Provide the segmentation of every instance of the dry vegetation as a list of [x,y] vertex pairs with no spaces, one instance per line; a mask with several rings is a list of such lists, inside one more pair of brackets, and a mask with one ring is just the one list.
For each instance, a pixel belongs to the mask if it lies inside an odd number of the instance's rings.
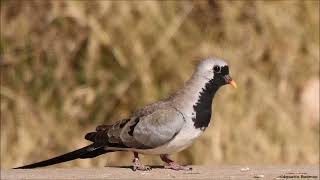
[[[319,92],[306,93],[311,100],[301,105],[301,96],[308,81],[319,83],[319,1],[306,0],[270,1],[114,1],[35,1],[1,0],[1,60],[1,167],[8,168],[48,158],[80,147],[88,143],[82,138],[86,132],[94,129],[96,125],[113,122],[128,116],[131,112],[144,105],[165,97],[173,91],[182,86],[193,70],[193,61],[200,57],[215,56],[222,57],[229,62],[232,75],[239,85],[238,91],[226,86],[219,92],[215,99],[213,121],[202,137],[188,149],[173,157],[184,163],[203,164],[319,164],[319,116],[308,116],[313,105],[318,103]],[[113,153],[91,160],[81,160],[59,165],[66,167],[77,166],[84,167],[110,165],[128,165],[131,161],[131,153]],[[144,156],[145,163],[160,164],[159,157]]]

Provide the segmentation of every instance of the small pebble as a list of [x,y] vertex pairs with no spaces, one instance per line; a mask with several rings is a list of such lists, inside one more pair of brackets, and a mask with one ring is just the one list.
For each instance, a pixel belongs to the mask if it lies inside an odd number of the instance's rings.
[[264,178],[264,175],[262,174],[258,174],[260,175],[255,175],[254,178]]
[[249,171],[251,169],[248,167],[244,168],[241,168],[240,171],[243,172]]

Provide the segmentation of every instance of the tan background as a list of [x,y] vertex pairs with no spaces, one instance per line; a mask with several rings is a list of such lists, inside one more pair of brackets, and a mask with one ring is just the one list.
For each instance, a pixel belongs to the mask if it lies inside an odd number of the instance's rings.
[[[215,99],[213,107],[214,111],[212,124],[201,137],[188,149],[174,156],[180,162],[190,164],[319,164],[319,1],[306,0],[270,1],[153,1],[93,1],[29,1],[1,0],[1,92],[1,167],[8,168],[48,158],[88,144],[83,138],[86,132],[94,129],[97,124],[111,123],[128,116],[139,107],[165,97],[178,88],[188,79],[193,70],[195,62],[203,57],[216,56],[226,59],[230,66],[232,75],[239,85],[237,91],[227,86],[221,89]],[[131,153],[110,153],[92,160],[81,160],[59,165],[61,167],[95,167],[107,165],[129,165],[131,161]],[[161,164],[158,157],[144,156],[144,163]]]

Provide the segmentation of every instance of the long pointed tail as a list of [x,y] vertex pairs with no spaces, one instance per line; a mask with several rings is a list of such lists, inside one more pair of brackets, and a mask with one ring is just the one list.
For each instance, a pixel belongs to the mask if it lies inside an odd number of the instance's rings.
[[73,160],[80,158],[82,159],[87,158],[92,158],[108,152],[113,152],[111,151],[104,150],[104,147],[101,146],[97,147],[93,144],[86,146],[77,150],[64,154],[60,156],[56,157],[46,160],[32,164],[19,167],[13,169],[27,169],[41,167],[48,166],[56,164]]

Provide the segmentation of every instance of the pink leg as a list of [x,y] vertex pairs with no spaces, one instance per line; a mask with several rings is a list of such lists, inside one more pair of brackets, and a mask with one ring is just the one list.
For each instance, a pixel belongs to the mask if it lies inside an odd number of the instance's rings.
[[150,168],[152,167],[146,166],[140,163],[138,153],[136,152],[134,152],[133,167],[133,171],[139,170],[143,171],[147,171],[152,169]]
[[164,167],[168,169],[179,170],[192,170],[192,168],[190,167],[182,166],[174,162],[173,160],[169,159],[168,154],[164,154],[160,155],[161,160],[167,163],[168,165]]

